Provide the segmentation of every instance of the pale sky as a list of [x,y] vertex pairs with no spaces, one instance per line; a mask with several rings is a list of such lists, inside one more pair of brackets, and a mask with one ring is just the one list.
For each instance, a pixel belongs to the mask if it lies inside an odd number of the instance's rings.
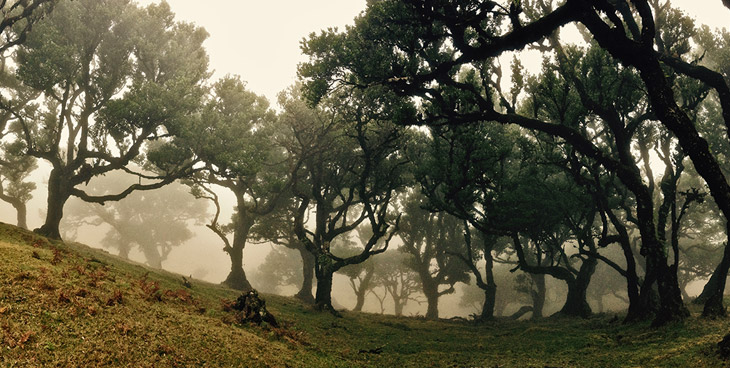
[[[210,68],[215,71],[214,80],[229,74],[237,74],[248,83],[247,88],[256,93],[265,95],[274,106],[277,94],[295,82],[297,64],[307,60],[300,52],[300,41],[312,32],[331,27],[338,27],[341,31],[346,24],[352,24],[353,19],[366,7],[366,0],[210,0],[203,2],[196,0],[168,0],[177,20],[192,22],[205,28],[211,36],[204,44],[210,56]],[[137,0],[140,5],[161,2],[158,0]]]

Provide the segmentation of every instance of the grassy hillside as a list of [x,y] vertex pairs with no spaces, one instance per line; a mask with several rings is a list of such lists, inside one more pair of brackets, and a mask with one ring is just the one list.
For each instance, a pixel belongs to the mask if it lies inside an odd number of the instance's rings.
[[728,320],[710,321],[693,317],[684,323],[653,330],[645,324],[623,326],[612,316],[599,316],[586,320],[547,320],[538,323],[502,321],[479,325],[462,322],[437,321],[345,312],[341,318],[317,312],[291,298],[266,296],[268,308],[280,321],[282,329],[237,324],[234,313],[223,307],[237,296],[237,292],[215,285],[195,281],[190,289],[183,286],[181,276],[127,263],[107,253],[76,244],[55,243],[8,225],[0,224],[0,367],[76,366],[193,367],[355,367],[362,366],[385,367],[635,367],[668,366],[720,367],[729,365],[717,355],[715,345],[730,329]]

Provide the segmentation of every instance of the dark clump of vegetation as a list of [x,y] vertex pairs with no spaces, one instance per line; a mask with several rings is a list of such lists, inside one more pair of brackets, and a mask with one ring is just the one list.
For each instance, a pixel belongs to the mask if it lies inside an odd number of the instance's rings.
[[720,355],[725,359],[730,358],[730,334],[724,336],[722,340],[718,343],[718,350]]
[[232,309],[240,312],[238,318],[240,323],[251,322],[260,325],[263,321],[274,327],[279,327],[275,317],[266,308],[265,300],[261,298],[256,290],[251,290],[244,293],[237,298],[235,303],[232,305]]

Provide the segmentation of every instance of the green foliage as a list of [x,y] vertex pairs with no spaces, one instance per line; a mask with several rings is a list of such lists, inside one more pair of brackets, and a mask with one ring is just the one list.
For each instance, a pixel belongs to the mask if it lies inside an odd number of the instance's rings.
[[32,197],[32,193],[36,188],[36,184],[32,182],[26,181],[31,172],[37,168],[37,164],[35,159],[29,156],[22,154],[25,148],[22,142],[12,142],[0,143],[0,199],[8,198],[24,203],[28,202]]
[[[147,144],[154,141],[169,143],[192,112],[198,110],[204,90],[201,84],[207,76],[208,59],[202,43],[208,35],[204,30],[189,24],[176,23],[168,5],[164,3],[142,9],[126,0],[78,1],[60,1],[53,12],[35,25],[25,41],[15,52],[16,75],[24,87],[32,90],[39,104],[25,106],[20,92],[13,102],[2,107],[15,118],[13,134],[25,147],[24,154],[45,160],[53,167],[48,191],[49,203],[46,220],[40,231],[54,237],[60,236],[58,229],[64,203],[72,195],[90,202],[105,202],[122,199],[133,190],[157,188],[188,172],[193,163],[191,154],[180,150],[173,152],[164,144],[148,150]],[[79,186],[94,177],[118,170],[132,171],[131,163],[141,164],[157,174],[145,177],[152,180],[100,198],[89,195]],[[153,152],[149,161],[145,162],[145,152]]]
[[418,273],[422,284],[434,286],[438,289],[439,285],[447,285],[450,290],[457,282],[469,282],[469,275],[467,266],[457,257],[453,255],[454,250],[464,248],[463,223],[459,219],[444,212],[435,213],[426,209],[427,199],[421,194],[416,192],[409,195],[405,200],[399,235],[404,242],[400,250],[409,256],[405,263],[409,268]]
[[[393,221],[393,215],[389,212],[395,193],[405,187],[410,179],[402,145],[407,136],[403,129],[389,119],[393,111],[380,103],[373,91],[365,92],[354,89],[331,96],[317,108],[309,108],[300,98],[299,91],[295,89],[280,98],[285,111],[280,118],[290,131],[284,144],[300,164],[293,190],[298,197],[307,199],[317,210],[319,241],[325,252],[329,252],[329,244],[337,235],[345,234],[364,222],[373,236],[363,242],[372,248],[378,239],[383,237]],[[341,225],[336,222],[344,216],[349,220]],[[327,216],[334,222],[327,225]],[[324,231],[334,234],[327,236]]]

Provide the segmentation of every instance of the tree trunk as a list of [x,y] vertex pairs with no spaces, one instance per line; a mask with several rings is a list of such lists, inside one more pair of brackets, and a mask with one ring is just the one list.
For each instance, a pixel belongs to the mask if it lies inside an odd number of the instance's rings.
[[[496,301],[496,295],[497,287],[494,276],[493,269],[493,262],[492,251],[494,243],[490,241],[487,241],[487,237],[485,237],[484,244],[485,273],[486,281],[484,291],[485,297],[480,318],[483,320],[489,320],[494,318],[494,313]],[[479,274],[474,276],[479,277]]]
[[227,251],[231,260],[231,270],[228,276],[223,282],[223,284],[235,290],[248,291],[253,289],[247,278],[243,269],[243,252],[244,248],[242,247],[235,246],[235,239],[234,241],[234,246]]
[[537,289],[531,291],[531,296],[533,301],[532,318],[533,320],[537,319],[541,319],[543,316],[543,310],[545,303],[546,294],[545,275],[543,274],[530,274],[531,277]]
[[145,243],[147,244],[139,244],[145,257],[148,265],[156,269],[162,269],[162,258],[157,247],[153,244]]
[[589,284],[580,282],[576,279],[575,281],[567,282],[568,291],[564,306],[561,309],[557,314],[565,316],[588,318],[592,312],[590,307],[586,299],[586,289]]
[[60,229],[60,223],[62,219],[64,206],[70,196],[67,183],[59,169],[53,168],[49,176],[48,189],[47,210],[45,222],[40,228],[33,230],[39,234],[54,239],[61,240]]
[[499,298],[495,300],[495,304],[494,315],[496,316],[500,316],[500,317],[505,315],[505,309],[507,306],[507,300],[504,299],[506,298]]
[[679,290],[676,268],[666,265],[666,256],[660,264],[654,266],[658,268],[657,285],[660,300],[659,307],[656,317],[652,323],[652,327],[660,326],[672,321],[681,320],[689,316],[689,312],[683,303],[680,288]]
[[[598,43],[626,65],[636,67],[646,87],[652,109],[659,121],[675,135],[682,149],[691,159],[697,172],[707,184],[714,199],[726,219],[730,219],[730,188],[719,164],[711,152],[707,141],[701,137],[694,123],[684,111],[677,105],[672,86],[657,56],[652,49],[641,42],[616,37],[615,33],[603,28],[594,27],[596,23],[581,21],[588,26]],[[660,309],[655,324],[684,319],[689,313],[682,303],[678,285],[672,284],[678,277],[669,273],[663,249],[645,239],[644,223],[649,219],[646,215],[653,216],[653,211],[642,215],[642,198],[637,194],[638,214],[644,247],[649,247],[645,255],[648,263],[650,257],[657,268],[658,289],[661,300]],[[654,209],[644,208],[645,212]]]
[[[705,302],[703,312],[703,317],[716,317],[725,316],[726,312],[723,302],[724,294],[728,272],[730,268],[730,246],[725,246],[722,259],[713,273],[710,279],[697,299]],[[730,222],[727,223],[727,234],[730,235]]]
[[302,285],[299,291],[295,296],[298,299],[308,304],[314,304],[315,299],[312,293],[314,273],[315,261],[314,256],[302,246],[297,248],[302,259],[303,269],[303,280]]
[[234,237],[232,245],[227,251],[231,260],[231,271],[223,283],[230,288],[244,291],[248,291],[253,289],[245,274],[243,267],[243,255],[249,232],[255,222],[247,216],[240,210],[241,206],[239,204],[239,210],[234,230]]
[[[520,318],[525,314],[533,311],[533,307],[531,306],[522,306],[521,308],[510,316],[508,317],[511,319],[516,320]],[[534,318],[534,313],[533,316]]]
[[627,314],[624,320],[625,323],[642,320],[652,314],[649,310],[642,307],[642,303],[640,291],[640,281],[637,272],[637,264],[628,234],[624,225],[617,226],[618,222],[613,216],[612,221],[619,231],[621,238],[619,245],[621,246],[626,262],[626,272],[627,292],[629,300],[629,304]]
[[686,285],[680,285],[680,289],[682,294],[682,297],[684,301],[689,301],[691,298],[688,293],[686,289]]
[[127,260],[129,259],[129,254],[131,250],[131,246],[130,248],[127,244],[120,244],[119,253],[118,252],[119,257],[120,257]]
[[423,282],[423,292],[426,298],[427,302],[427,311],[425,317],[427,319],[433,320],[438,319],[439,314],[438,309],[438,302],[439,296],[438,289],[438,285],[433,285],[433,282]]
[[[646,198],[640,199],[644,193],[635,193],[637,200],[637,214],[642,243],[641,253],[645,256],[647,274],[644,282],[646,285],[642,286],[642,292],[651,290],[651,285],[656,282],[659,299],[658,307],[653,323],[654,327],[673,321],[682,320],[688,316],[689,312],[683,304],[676,274],[668,265],[664,247],[656,236],[651,200]],[[642,295],[645,301],[649,301],[646,295]]]
[[640,318],[634,320],[642,320],[647,317],[655,315],[658,310],[659,300],[659,296],[656,281],[656,277],[652,271],[647,267],[648,274],[645,274],[643,282],[641,283],[640,298],[639,306],[642,311]]
[[641,177],[637,170],[631,170],[632,175],[623,174],[618,176],[625,176],[622,180],[634,194],[637,202],[637,219],[642,242],[641,253],[645,258],[647,271],[642,292],[656,282],[659,298],[659,302],[653,325],[658,326],[673,321],[682,320],[689,316],[689,312],[683,304],[677,278],[676,271],[672,271],[668,265],[664,245],[657,237],[654,217],[653,202],[647,187],[641,181]]
[[724,258],[716,267],[711,276],[705,284],[702,291],[692,302],[694,304],[705,304],[709,298],[712,293],[717,289],[718,279],[721,277]]
[[356,295],[356,304],[353,309],[354,310],[352,311],[361,312],[364,304],[365,298],[365,289],[362,284],[361,284],[359,289],[357,290]]
[[9,196],[4,194],[3,190],[2,183],[0,183],[0,200],[4,201],[10,204],[16,211],[16,222],[17,226],[23,229],[28,229],[27,224],[27,206],[25,202],[18,198]]
[[639,288],[640,282],[639,278],[636,272],[636,263],[629,244],[624,250],[627,263],[626,275],[627,283],[627,292],[629,300],[629,304],[627,314],[623,322],[637,321],[647,317],[647,310],[642,308]]
[[17,226],[23,229],[28,229],[27,222],[27,208],[26,203],[21,202],[14,206],[16,210],[17,214]]
[[[366,295],[370,287],[371,282],[374,275],[374,265],[370,262],[365,268],[365,274],[359,284],[358,288],[354,289],[356,296],[356,304],[353,310],[358,312],[362,311],[365,300]],[[353,285],[354,288],[354,282]]]
[[567,316],[575,316],[585,318],[589,317],[592,312],[587,300],[587,290],[594,272],[597,264],[597,259],[589,257],[583,260],[575,280],[567,282],[568,288],[568,292],[564,306],[558,313]]
[[332,305],[331,292],[333,283],[333,272],[325,267],[317,271],[317,285],[315,299],[315,307],[319,310],[334,312],[335,311]]
[[605,308],[603,300],[604,295],[600,295],[594,300],[596,300],[597,312],[599,313],[603,313],[605,310]]
[[488,288],[484,290],[485,297],[480,318],[482,320],[490,320],[494,318],[495,305],[496,295],[497,286],[493,284],[486,287]]
[[396,317],[402,316],[404,305],[406,303],[402,303],[396,300],[396,298],[393,298],[394,302],[394,313]]

